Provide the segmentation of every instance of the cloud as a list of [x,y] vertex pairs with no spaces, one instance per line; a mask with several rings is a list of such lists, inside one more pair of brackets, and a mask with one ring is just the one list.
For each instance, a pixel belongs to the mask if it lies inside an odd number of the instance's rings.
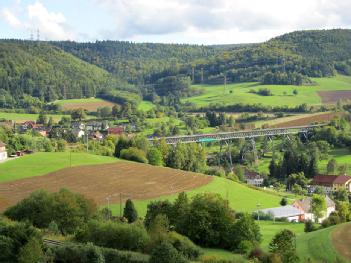
[[[292,1],[270,0],[185,0],[92,0],[95,4],[104,8],[114,20],[114,24],[108,33],[108,37],[113,38],[139,39],[143,36],[163,36],[167,37],[181,33],[187,33],[198,34],[199,38],[208,38],[206,42],[211,41],[211,34],[218,34],[227,32],[235,33],[238,38],[247,39],[243,36],[250,32],[253,36],[271,32],[286,32],[301,29],[347,27],[351,26],[351,17],[348,12],[351,8],[351,1],[337,0],[296,0]],[[267,39],[273,35],[265,35]]]
[[40,32],[45,38],[58,40],[62,40],[73,39],[74,37],[73,33],[69,31],[68,27],[66,23],[66,18],[62,13],[58,12],[51,12],[47,10],[47,8],[40,2],[38,1],[33,4],[28,5],[27,9],[29,21],[28,20],[27,26],[33,28],[39,28]]
[[4,8],[0,10],[0,15],[10,26],[14,28],[18,28],[22,27],[22,23],[8,8]]

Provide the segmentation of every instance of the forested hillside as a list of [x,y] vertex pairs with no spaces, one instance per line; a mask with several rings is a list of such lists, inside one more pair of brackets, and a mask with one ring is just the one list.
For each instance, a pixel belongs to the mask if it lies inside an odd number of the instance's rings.
[[178,71],[181,66],[190,64],[194,61],[200,59],[205,61],[217,52],[214,47],[206,46],[178,44],[135,43],[122,41],[97,41],[94,43],[80,43],[68,41],[51,43],[74,55],[88,62],[103,68],[119,77],[127,80],[133,83],[144,83],[144,80],[149,78],[150,75],[166,70],[171,74]]
[[27,107],[22,95],[26,94],[45,102],[61,99],[99,96],[119,103],[140,101],[141,95],[144,99],[169,105],[179,105],[179,98],[191,96],[200,92],[191,88],[191,83],[204,83],[213,84],[227,82],[260,82],[264,84],[300,85],[305,84],[312,85],[311,77],[321,77],[334,76],[337,72],[351,76],[351,30],[339,30],[298,31],[281,36],[260,44],[202,46],[196,45],[137,43],[115,41],[98,41],[94,43],[58,42],[39,42],[7,40],[0,41],[0,107]]
[[126,82],[120,80],[108,72],[94,65],[89,64],[70,54],[56,47],[44,42],[38,42],[4,40],[0,42],[0,107],[26,107],[28,103],[33,105],[34,103],[28,102],[38,99],[37,103],[53,101],[57,99],[70,98],[78,98],[95,96],[98,92],[104,89],[126,90],[133,91],[133,87]]

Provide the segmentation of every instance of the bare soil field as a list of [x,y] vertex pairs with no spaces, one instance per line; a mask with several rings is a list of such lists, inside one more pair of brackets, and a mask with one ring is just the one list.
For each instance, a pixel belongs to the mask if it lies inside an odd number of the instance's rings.
[[351,223],[349,223],[336,229],[332,234],[332,241],[335,247],[339,254],[343,256],[344,258],[350,260],[351,262]]
[[10,182],[0,183],[0,212],[9,206],[13,205],[37,189],[45,189],[51,192],[57,191],[62,188],[66,188],[72,191],[84,194],[86,197],[94,199],[97,204],[106,204],[108,197],[111,203],[119,203],[121,193],[124,200],[128,198],[136,200],[149,199],[172,194],[193,189],[208,184],[212,179],[211,177],[195,173],[172,169],[124,161],[120,162],[100,165],[82,166],[63,169],[43,176],[28,178]]
[[326,104],[330,104],[335,103],[340,100],[351,100],[351,90],[338,90],[334,91],[318,91],[318,95],[321,97],[322,101],[322,103]]
[[318,115],[309,116],[285,122],[280,123],[272,126],[272,127],[277,128],[282,128],[286,127],[299,126],[308,125],[315,122],[327,122],[331,121],[334,117],[339,116],[340,116],[344,113],[338,112],[330,112],[328,113],[322,113]]
[[66,110],[72,110],[81,108],[86,109],[86,110],[95,112],[100,107],[110,107],[112,108],[115,104],[111,102],[107,101],[97,101],[95,102],[84,102],[68,103],[64,104],[63,107]]

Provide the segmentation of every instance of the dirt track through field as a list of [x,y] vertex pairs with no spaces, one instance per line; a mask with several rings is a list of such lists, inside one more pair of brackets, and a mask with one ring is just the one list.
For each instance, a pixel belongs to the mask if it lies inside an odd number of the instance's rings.
[[28,178],[6,183],[0,183],[0,212],[26,197],[32,192],[38,189],[45,189],[51,192],[56,191],[62,188],[66,188],[72,191],[81,193],[90,198],[94,199],[97,204],[106,204],[106,198],[110,196],[110,203],[119,203],[120,192],[124,200],[127,198],[136,199],[149,199],[193,189],[208,184],[212,179],[211,177],[195,173],[172,169],[123,161],[110,164],[83,166],[63,169],[43,176]]
[[345,258],[351,261],[351,223],[349,223],[336,229],[332,234],[332,241],[338,253],[344,257]]
[[318,95],[321,97],[322,101],[322,103],[327,104],[335,103],[340,100],[351,100],[351,90],[337,90],[335,91],[318,91]]

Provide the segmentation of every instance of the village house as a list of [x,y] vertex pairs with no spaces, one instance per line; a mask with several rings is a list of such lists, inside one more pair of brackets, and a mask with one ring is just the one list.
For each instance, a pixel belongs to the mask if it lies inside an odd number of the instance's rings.
[[8,156],[7,157],[6,145],[4,143],[0,141],[0,162],[4,161],[6,160]]
[[264,180],[260,175],[259,173],[251,171],[246,170],[244,174],[244,177],[247,184],[254,186],[259,187],[263,185]]
[[[299,210],[302,214],[302,215],[299,221],[301,221],[310,220],[315,221],[315,217],[311,211],[311,206],[312,198],[310,197],[306,197],[306,198],[298,200],[297,200],[291,205],[293,206]],[[324,211],[324,216],[319,219],[320,224],[324,219],[328,218],[331,213],[335,211],[335,204],[333,200],[331,200],[327,195],[325,198],[327,209],[328,210]]]
[[314,192],[317,186],[322,187],[325,191],[328,195],[329,194],[343,188],[349,193],[351,193],[351,178],[350,176],[342,175],[318,175],[313,178],[310,188],[310,192]]

